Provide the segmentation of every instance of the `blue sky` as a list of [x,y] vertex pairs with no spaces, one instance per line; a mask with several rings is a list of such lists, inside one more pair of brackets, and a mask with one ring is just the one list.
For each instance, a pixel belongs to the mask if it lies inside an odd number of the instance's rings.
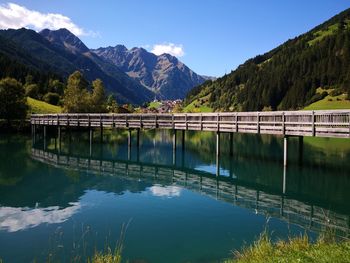
[[[66,0],[4,1],[0,0],[0,28],[25,26],[38,30],[42,27],[47,26],[55,27],[66,24],[71,26],[88,47],[93,48],[123,44],[127,47],[141,46],[156,53],[166,50],[175,54],[182,61],[199,74],[214,76],[220,76],[231,71],[247,59],[266,52],[289,39],[309,30],[345,9],[350,7],[350,0],[236,0],[157,0],[110,0],[98,1]],[[23,15],[24,10],[9,9],[9,2],[27,9],[30,15]],[[18,11],[21,16],[9,18],[9,13]],[[62,15],[48,16],[49,13]],[[43,23],[40,19],[46,19]]]

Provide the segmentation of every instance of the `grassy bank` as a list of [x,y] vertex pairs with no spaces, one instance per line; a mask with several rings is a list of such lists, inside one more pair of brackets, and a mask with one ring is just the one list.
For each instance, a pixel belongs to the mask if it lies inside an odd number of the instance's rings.
[[49,114],[50,113],[55,114],[53,113],[58,113],[62,112],[62,108],[61,107],[49,104],[43,101],[40,101],[29,97],[28,96],[27,101],[29,108],[29,113],[45,114],[45,113]]
[[262,234],[260,238],[252,245],[245,248],[240,252],[235,252],[235,259],[226,260],[225,263],[255,263],[278,262],[311,262],[324,263],[328,262],[337,263],[343,263],[350,262],[350,242],[348,241],[337,242],[333,239],[321,238],[315,243],[311,243],[307,236],[293,238],[287,241],[272,242],[267,234]]

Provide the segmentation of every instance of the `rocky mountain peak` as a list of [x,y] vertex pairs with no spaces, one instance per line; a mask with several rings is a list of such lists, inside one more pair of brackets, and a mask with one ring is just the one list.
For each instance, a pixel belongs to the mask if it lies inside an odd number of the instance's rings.
[[56,30],[43,29],[39,34],[41,35],[53,44],[64,48],[67,49],[73,53],[82,53],[89,52],[89,50],[83,42],[76,36],[68,30],[64,28]]
[[174,99],[183,98],[189,90],[205,81],[205,79],[198,75],[181,62],[174,56],[165,53],[158,56],[141,47],[135,47],[128,50],[125,46],[119,45],[115,47],[109,47],[92,50],[94,52],[99,56],[113,63],[130,76],[147,88],[157,94],[160,99]]

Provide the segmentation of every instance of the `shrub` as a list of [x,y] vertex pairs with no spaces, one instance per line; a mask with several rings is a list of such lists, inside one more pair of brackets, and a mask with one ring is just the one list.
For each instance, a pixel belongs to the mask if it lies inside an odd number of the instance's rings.
[[39,89],[37,84],[30,84],[25,87],[25,96],[37,99],[39,98]]
[[48,103],[54,105],[58,105],[60,98],[59,94],[51,92],[49,92],[43,96],[43,100]]

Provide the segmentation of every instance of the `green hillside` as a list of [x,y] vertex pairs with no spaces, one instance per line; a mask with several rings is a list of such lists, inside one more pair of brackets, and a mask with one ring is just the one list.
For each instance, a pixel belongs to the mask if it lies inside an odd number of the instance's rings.
[[47,113],[58,113],[62,112],[62,108],[58,106],[52,105],[45,102],[28,97],[27,100],[27,101],[29,108],[29,112],[32,113],[42,114]]
[[[208,102],[202,103],[196,107],[208,107],[214,110],[233,111],[276,110],[295,110],[302,109],[308,106],[309,109],[328,109],[349,108],[350,90],[350,8],[308,32],[286,42],[280,46],[264,54],[248,60],[230,73],[214,81],[208,81],[190,91],[185,100],[185,107],[198,102],[204,98],[208,98]],[[318,89],[323,89],[330,92],[319,94]]]

